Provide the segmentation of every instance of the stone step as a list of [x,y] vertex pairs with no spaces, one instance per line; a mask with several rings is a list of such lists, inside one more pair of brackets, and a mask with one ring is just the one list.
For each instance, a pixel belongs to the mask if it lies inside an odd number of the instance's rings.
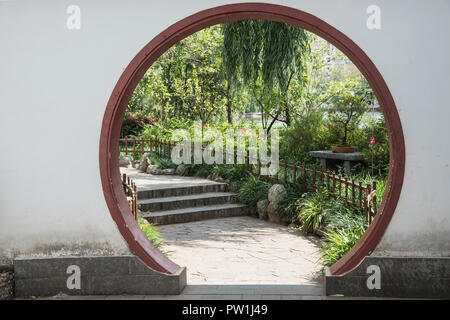
[[140,200],[170,197],[184,196],[189,195],[205,193],[222,192],[226,192],[228,187],[226,183],[221,183],[213,182],[211,183],[201,183],[179,186],[175,186],[171,184],[163,185],[158,185],[157,187],[142,189],[138,189],[138,199]]
[[173,210],[191,207],[208,206],[212,205],[228,203],[232,203],[236,202],[237,198],[237,194],[228,192],[216,192],[212,193],[204,193],[188,195],[169,197],[156,198],[150,199],[138,200],[139,210],[144,212],[148,211],[153,212],[158,211]]
[[165,224],[182,223],[210,219],[227,217],[249,215],[250,213],[247,205],[239,204],[219,204],[215,205],[194,207],[172,210],[160,211],[142,215],[149,223],[162,225]]

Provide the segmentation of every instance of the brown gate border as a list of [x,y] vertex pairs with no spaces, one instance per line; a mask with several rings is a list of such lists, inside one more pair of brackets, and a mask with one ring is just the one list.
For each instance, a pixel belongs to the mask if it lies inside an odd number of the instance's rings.
[[288,23],[310,31],[330,42],[350,58],[369,82],[378,100],[386,120],[389,135],[390,149],[390,167],[386,191],[377,216],[361,238],[350,251],[329,269],[331,275],[342,275],[352,270],[367,256],[373,251],[383,235],[397,206],[403,183],[405,163],[405,146],[401,122],[393,98],[384,80],[377,68],[359,46],[338,30],[315,16],[299,10],[285,6],[263,3],[238,3],[211,8],[201,11],[175,23],[151,40],[133,59],[122,74],[115,87],[108,102],[102,123],[99,158],[101,179],[105,198],[112,217],[129,247],[146,265],[157,271],[170,274],[175,273],[181,268],[166,257],[150,243],[138,226],[132,215],[123,191],[118,161],[119,149],[119,138],[122,121],[129,100],[138,82],[156,59],[173,45],[184,38],[208,26],[236,20],[251,19],[264,19]]

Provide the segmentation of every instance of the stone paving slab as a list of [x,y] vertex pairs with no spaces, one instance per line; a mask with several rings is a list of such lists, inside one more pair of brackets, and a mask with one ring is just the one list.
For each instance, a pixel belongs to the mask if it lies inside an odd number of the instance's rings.
[[282,284],[286,285],[309,284],[322,284],[323,278],[320,256],[319,238],[312,236],[307,236],[299,231],[290,229],[286,226],[272,223],[247,216],[216,219],[172,225],[166,225],[158,227],[166,242],[163,250],[168,253],[168,257],[178,264],[187,267],[187,284],[214,284],[219,285],[242,284],[253,285]]

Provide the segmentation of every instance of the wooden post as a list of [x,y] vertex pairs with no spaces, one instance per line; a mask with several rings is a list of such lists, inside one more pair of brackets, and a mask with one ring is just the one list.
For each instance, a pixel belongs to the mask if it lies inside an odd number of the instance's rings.
[[250,170],[250,159],[249,150],[247,150],[246,154],[246,158],[247,170],[251,171]]
[[134,196],[133,195],[135,205],[134,210],[134,216],[136,221],[138,221],[138,203],[137,192],[137,188],[135,184],[133,182],[133,186]]
[[375,179],[373,182],[373,190],[375,190],[375,194],[372,201],[373,201],[373,206],[375,214],[376,214],[377,210],[377,193],[376,195],[377,189],[377,185]]
[[261,176],[261,162],[259,156],[257,160],[258,164],[258,176]]
[[364,204],[364,208],[366,212],[367,220],[370,224],[370,218],[371,214],[370,209],[371,205],[370,207],[369,197],[371,192],[371,186],[372,185],[368,184],[366,189],[364,200],[365,198]]
[[355,205],[356,205],[355,198],[355,185],[354,178],[352,178],[351,187],[352,185],[352,204]]
[[133,138],[133,158],[135,158],[136,152],[136,140],[134,136]]
[[324,184],[324,171],[322,166],[320,164],[319,170],[320,168],[319,181],[319,187],[322,188]]
[[363,189],[361,179],[359,182],[359,205],[360,209],[363,209],[362,202],[362,197]]
[[341,184],[342,180],[342,176],[343,175],[339,174],[338,179],[339,183],[338,188],[339,186],[339,197],[341,197],[342,191],[342,182]]
[[306,169],[304,164],[302,167],[302,188],[303,192],[306,192],[307,191],[306,184]]
[[332,173],[332,178],[333,182],[332,191],[333,195],[337,196],[336,195],[336,177],[337,177],[335,173]]
[[316,165],[313,165],[313,184],[312,182],[313,186],[313,191],[316,191],[316,173],[317,173],[316,169]]
[[297,168],[296,163],[294,163],[293,168],[293,183],[295,186],[296,182],[296,178]]
[[346,176],[345,181],[345,201],[347,205],[349,203],[348,198],[348,185],[349,181],[348,180]]

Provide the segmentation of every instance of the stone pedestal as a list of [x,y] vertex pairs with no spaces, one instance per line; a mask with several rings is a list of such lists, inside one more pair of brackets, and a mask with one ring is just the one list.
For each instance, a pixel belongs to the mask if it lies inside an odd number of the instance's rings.
[[355,162],[363,160],[361,152],[345,153],[335,153],[329,150],[322,151],[310,151],[309,154],[311,157],[320,159],[320,163],[323,169],[326,170],[330,167],[330,161],[338,161],[343,162],[344,170],[345,175],[351,175],[352,162]]

